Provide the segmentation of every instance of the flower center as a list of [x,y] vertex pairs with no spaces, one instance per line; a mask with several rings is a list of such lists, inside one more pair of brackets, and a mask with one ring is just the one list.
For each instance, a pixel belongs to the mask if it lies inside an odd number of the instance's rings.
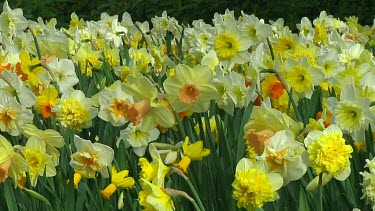
[[276,81],[272,83],[271,82],[269,89],[270,89],[271,97],[274,98],[278,98],[283,95],[284,91],[284,87],[282,83],[280,81]]
[[2,111],[0,113],[0,121],[4,123],[7,128],[11,123],[12,121],[16,119],[16,116],[14,112],[11,108],[4,108],[6,109],[2,109]]
[[200,91],[197,86],[196,86],[193,84],[187,84],[189,83],[185,84],[180,88],[179,97],[180,101],[186,104],[190,104],[194,103],[199,99],[200,95]]
[[215,45],[215,49],[219,57],[223,58],[224,59],[230,59],[236,56],[238,52],[239,48],[239,44],[237,40],[233,35],[229,34],[223,33],[216,38]]

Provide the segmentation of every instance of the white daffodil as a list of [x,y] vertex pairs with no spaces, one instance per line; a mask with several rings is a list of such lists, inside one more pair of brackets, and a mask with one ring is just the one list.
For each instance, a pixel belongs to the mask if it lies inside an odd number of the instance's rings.
[[249,61],[250,58],[248,50],[252,44],[252,40],[249,37],[239,30],[237,22],[234,20],[228,19],[230,20],[226,20],[221,24],[215,25],[217,36],[213,36],[206,42],[213,47],[223,65],[225,70],[231,70],[235,64],[242,64]]
[[56,81],[59,88],[60,93],[64,93],[66,92],[80,81],[78,79],[76,74],[74,65],[72,61],[68,59],[63,59],[59,60],[55,57],[48,65],[50,69],[53,80]]
[[106,145],[99,143],[91,143],[91,141],[83,139],[75,134],[74,143],[76,147],[77,152],[71,155],[70,166],[80,173],[83,177],[91,178],[95,177],[95,173],[98,172],[105,178],[109,178],[109,174],[107,166],[110,166],[114,156],[114,152],[112,148]]
[[99,93],[99,99],[100,109],[98,115],[98,117],[104,120],[104,121],[111,122],[112,125],[117,127],[123,125],[128,121],[127,117],[127,113],[129,108],[129,105],[134,103],[132,96],[126,93],[121,89],[121,85],[118,81],[111,86],[114,90],[107,90]]
[[347,84],[342,90],[340,94],[340,102],[334,97],[326,98],[327,106],[333,115],[331,121],[331,123],[337,124],[340,128],[346,132],[352,133],[354,137],[357,141],[364,141],[364,130],[368,128],[369,123],[374,125],[375,121],[375,115],[370,110],[370,100],[367,98],[357,98],[356,89],[353,84]]
[[299,179],[307,172],[307,167],[305,163],[303,163],[302,154],[305,150],[302,143],[293,140],[290,132],[286,130],[282,130],[275,133],[270,139],[268,144],[265,148],[263,154],[260,156],[267,165],[270,172],[274,172],[278,173],[283,177],[284,181],[284,186],[288,184],[290,181],[294,181]]
[[256,45],[266,40],[266,38],[270,36],[272,32],[272,28],[269,24],[265,24],[263,19],[259,20],[255,15],[248,15],[241,11],[242,17],[243,17],[243,21],[239,24],[240,30],[246,34],[251,40],[251,45]]
[[120,132],[120,136],[117,141],[116,145],[119,146],[120,141],[123,140],[125,141],[125,145],[127,148],[131,146],[136,154],[140,157],[142,157],[145,153],[145,151],[149,143],[155,140],[159,137],[160,132],[158,129],[154,128],[150,130],[131,124],[129,124],[128,127]]
[[0,130],[4,132],[8,132],[10,135],[14,136],[18,136],[20,133],[20,129],[22,125],[29,122],[33,120],[33,115],[31,111],[20,105],[8,92],[0,91]]

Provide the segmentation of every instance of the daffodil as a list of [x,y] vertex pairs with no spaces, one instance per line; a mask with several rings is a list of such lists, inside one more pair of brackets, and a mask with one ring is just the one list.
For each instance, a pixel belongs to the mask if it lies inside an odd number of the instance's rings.
[[165,101],[156,88],[146,77],[139,75],[134,76],[132,75],[128,75],[126,83],[122,83],[122,87],[125,92],[133,96],[134,104],[129,105],[127,115],[127,119],[135,125],[140,124],[141,127],[146,130],[150,130],[155,127],[159,124],[165,128],[173,127],[175,120],[174,116],[172,112],[164,102]]
[[115,166],[113,166],[112,169],[111,180],[111,184],[108,185],[105,189],[100,191],[101,194],[105,199],[109,200],[109,199],[117,189],[124,189],[131,188],[134,186],[135,182],[133,178],[128,176],[129,171],[127,170],[123,170],[119,172],[118,173]]
[[39,138],[44,144],[46,149],[46,153],[51,156],[52,162],[56,167],[59,163],[60,152],[55,148],[62,148],[65,144],[65,142],[63,136],[58,132],[54,130],[50,129],[42,130],[38,129],[35,125],[29,124],[25,124],[22,128],[22,133],[25,137],[30,138],[30,137],[35,136]]
[[164,192],[162,188],[147,181],[148,180],[143,180],[143,182],[147,185],[143,186],[143,190],[139,192],[139,203],[143,208],[144,206],[144,210],[166,211],[171,211],[175,210],[173,202],[172,197],[165,192]]
[[[15,96],[16,93],[18,97],[20,104],[24,107],[28,108],[32,107],[35,103],[37,99],[35,95],[30,89],[31,88],[26,86],[24,82],[20,79],[18,75],[7,70],[0,72],[0,78],[1,79],[7,83],[6,84],[2,86],[1,84],[2,81],[0,79],[0,86],[4,87],[3,88],[4,91],[8,91],[11,95]],[[40,81],[42,81],[42,77],[39,77]]]
[[77,77],[73,61],[68,59],[62,59],[58,60],[58,58],[54,58],[48,65],[52,79],[57,83],[58,87],[60,93],[64,93],[66,92],[79,82],[79,80]]
[[367,98],[357,98],[356,92],[356,88],[351,84],[347,84],[342,90],[340,94],[340,102],[335,97],[331,97],[326,99],[328,109],[332,112],[332,116],[331,123],[337,124],[344,132],[348,132],[352,133],[357,141],[364,141],[364,130],[367,129],[368,124],[372,124],[375,120],[375,115],[370,110],[370,100]]
[[52,108],[52,112],[56,112],[56,118],[60,123],[65,128],[69,127],[76,131],[80,131],[84,128],[90,127],[92,124],[92,120],[97,114],[97,109],[92,106],[92,102],[91,98],[86,98],[83,92],[79,90],[75,90],[71,92],[67,92],[63,94],[60,101],[56,106]]
[[14,187],[17,187],[18,182],[20,181],[25,173],[25,171],[29,171],[29,166],[26,161],[24,157],[22,157],[20,153],[14,151],[13,147],[10,142],[0,135],[0,183],[4,182],[8,177],[12,178],[14,182]]
[[74,58],[75,62],[80,65],[80,71],[84,74],[88,76],[92,76],[93,72],[93,70],[98,69],[100,69],[101,63],[99,59],[101,54],[100,51],[93,51],[90,43],[85,43],[87,44],[82,44],[82,45],[78,50]]
[[217,95],[217,91],[212,82],[212,72],[208,66],[199,65],[192,68],[186,65],[177,65],[175,68],[175,75],[166,79],[164,82],[164,88],[169,96],[172,98],[171,103],[173,108],[178,112],[204,112],[208,110],[210,104],[210,100],[215,99]]
[[143,186],[147,185],[144,181],[144,180],[152,182],[152,183],[157,185],[160,187],[164,187],[164,179],[166,175],[166,174],[170,172],[170,168],[165,165],[164,164],[155,146],[151,143],[149,147],[149,151],[152,158],[152,162],[150,163],[146,158],[142,157],[139,160],[138,164],[141,168],[141,170],[139,174],[139,181],[141,186]]
[[305,139],[304,142],[306,147],[309,154],[310,165],[313,167],[317,174],[325,173],[330,174],[335,178],[341,181],[345,180],[351,173],[350,162],[351,154],[353,150],[351,146],[346,144],[341,130],[338,126],[333,124],[323,131],[311,131]]
[[290,181],[294,181],[299,179],[305,174],[307,170],[307,166],[303,162],[301,154],[305,151],[303,144],[292,139],[292,136],[290,132],[286,130],[276,132],[272,137],[271,137],[267,146],[265,146],[265,149],[261,157],[267,165],[270,172],[274,172],[278,173],[283,177],[284,181],[284,185],[287,185]]
[[123,125],[128,121],[127,117],[129,113],[129,109],[130,105],[134,103],[132,96],[124,92],[121,88],[119,81],[110,86],[115,90],[109,90],[100,92],[99,97],[100,111],[99,109],[98,117],[108,122],[111,122],[112,125],[117,127]]
[[375,191],[374,193],[375,187],[375,159],[373,158],[372,160],[366,159],[366,163],[364,167],[366,168],[367,167],[369,171],[364,171],[359,173],[363,176],[363,183],[361,183],[362,188],[363,187],[362,191],[363,195],[362,195],[361,199],[365,199],[368,204],[372,205],[372,209],[374,209],[375,207]]
[[50,87],[43,90],[40,96],[37,97],[37,102],[35,103],[35,107],[37,110],[37,111],[41,113],[43,117],[47,119],[50,118],[51,114],[54,114],[52,113],[52,109],[60,100],[60,98],[58,98],[58,92],[55,87]]
[[[269,98],[263,101],[261,106],[257,106],[253,108],[251,116],[249,120],[244,127],[245,136],[246,140],[251,142],[254,133],[266,130],[270,130],[274,133],[281,130],[286,130],[290,131],[294,135],[299,135],[302,128],[303,127],[301,123],[295,121],[286,114],[279,111],[271,107],[270,103]],[[269,136],[274,134],[267,132],[263,135]],[[272,122],[272,124],[269,123]]]
[[109,177],[107,166],[111,164],[114,156],[114,152],[112,148],[106,145],[99,143],[91,143],[91,141],[83,139],[75,134],[74,143],[76,147],[77,151],[73,154],[71,156],[70,166],[80,173],[83,177],[91,178],[95,177],[95,173],[98,172],[105,178]]
[[251,40],[251,44],[254,45],[258,44],[264,41],[265,41],[266,38],[270,36],[272,32],[272,28],[269,24],[265,24],[263,19],[261,20],[260,20],[252,14],[253,15],[248,15],[241,11],[242,16],[243,20],[242,21],[239,25],[240,30],[246,34]]
[[184,155],[181,161],[180,162],[176,164],[176,167],[183,171],[185,173],[187,173],[187,170],[192,160],[200,160],[204,157],[208,156],[210,154],[210,150],[205,148],[203,148],[203,141],[198,141],[192,144],[189,144],[189,137],[186,137],[182,147],[183,151],[183,155]]
[[285,67],[287,74],[286,81],[290,83],[291,87],[296,93],[302,97],[311,98],[314,88],[314,86],[319,85],[323,81],[324,75],[321,69],[312,66],[308,63],[308,59],[306,56],[302,56],[298,61],[288,58],[285,62]]
[[208,40],[208,44],[213,45],[216,52],[225,69],[231,70],[235,64],[242,64],[249,60],[249,55],[248,50],[253,42],[245,33],[240,31],[237,23],[233,20],[226,20],[221,24],[215,26],[217,34],[218,35],[213,37]]
[[5,1],[3,5],[3,9],[1,14],[0,17],[0,31],[7,36],[13,37],[14,36],[18,33],[22,32],[23,31],[27,28],[28,24],[28,23],[27,19],[23,16],[23,12],[22,9],[18,8],[13,10],[9,7],[8,1]]
[[117,141],[117,146],[119,146],[119,142],[123,140],[125,141],[125,145],[127,148],[131,146],[136,154],[141,157],[145,154],[145,151],[149,143],[155,140],[159,137],[160,132],[158,129],[154,128],[150,130],[147,130],[139,126],[136,126],[132,124],[129,124],[128,127],[120,132],[120,136]]
[[18,136],[20,133],[20,129],[22,125],[29,122],[33,119],[33,115],[31,111],[20,105],[13,96],[11,96],[8,92],[0,91],[0,130],[4,132],[6,132],[13,136]]
[[47,177],[51,177],[56,175],[56,171],[55,167],[57,164],[53,162],[52,157],[46,153],[46,148],[42,140],[36,136],[31,136],[26,143],[25,147],[21,147],[24,156],[26,161],[29,166],[29,173],[31,181],[31,185],[35,187],[37,183],[38,177],[41,176],[45,175]]
[[29,81],[34,85],[38,84],[38,74],[40,74],[45,71],[40,62],[38,58],[35,58],[31,59],[29,53],[25,51],[21,51],[19,56],[21,61],[21,64],[22,72],[27,75]]
[[283,183],[283,177],[276,173],[268,173],[263,165],[259,162],[253,163],[249,158],[243,158],[237,163],[234,182],[232,183],[233,191],[233,197],[237,202],[237,206],[240,208],[245,208],[248,210],[255,210],[256,208],[260,208],[267,202],[273,201],[278,199],[279,197],[276,191],[282,187]]

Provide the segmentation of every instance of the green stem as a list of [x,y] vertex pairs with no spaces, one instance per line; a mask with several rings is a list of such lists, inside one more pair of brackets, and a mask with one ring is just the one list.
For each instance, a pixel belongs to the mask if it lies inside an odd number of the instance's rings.
[[37,53],[38,59],[41,60],[41,52],[36,36],[33,30],[30,26],[30,24],[28,27],[30,31],[34,41]]
[[318,207],[319,205],[318,209],[319,211],[323,211],[323,199],[322,201],[323,194],[323,190],[322,181],[323,173],[319,174],[318,192]]
[[176,173],[181,176],[185,180],[193,194],[196,202],[198,203],[199,209],[196,210],[198,210],[205,211],[204,207],[202,203],[196,190],[188,177],[179,169],[178,168],[172,167],[173,171],[172,172]]
[[184,140],[186,136],[186,134],[184,128],[183,128],[181,120],[180,120],[178,115],[176,111],[173,110],[177,123],[177,125],[179,132],[182,137],[180,137]]
[[198,194],[195,189],[193,185],[188,177],[186,177],[184,178],[187,183],[188,184],[190,188],[193,193],[195,199],[198,203],[200,210],[205,211],[204,207],[200,199]]

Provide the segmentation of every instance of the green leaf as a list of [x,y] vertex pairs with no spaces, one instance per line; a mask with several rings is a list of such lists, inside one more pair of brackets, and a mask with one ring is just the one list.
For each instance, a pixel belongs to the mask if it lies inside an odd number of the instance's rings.
[[16,203],[16,201],[12,185],[11,186],[10,181],[8,178],[4,183],[4,189],[6,201],[8,208],[9,211],[14,211],[18,210]]
[[299,199],[299,210],[304,211],[308,211],[310,210],[308,204],[307,199],[305,194],[305,190],[301,188],[300,190]]

